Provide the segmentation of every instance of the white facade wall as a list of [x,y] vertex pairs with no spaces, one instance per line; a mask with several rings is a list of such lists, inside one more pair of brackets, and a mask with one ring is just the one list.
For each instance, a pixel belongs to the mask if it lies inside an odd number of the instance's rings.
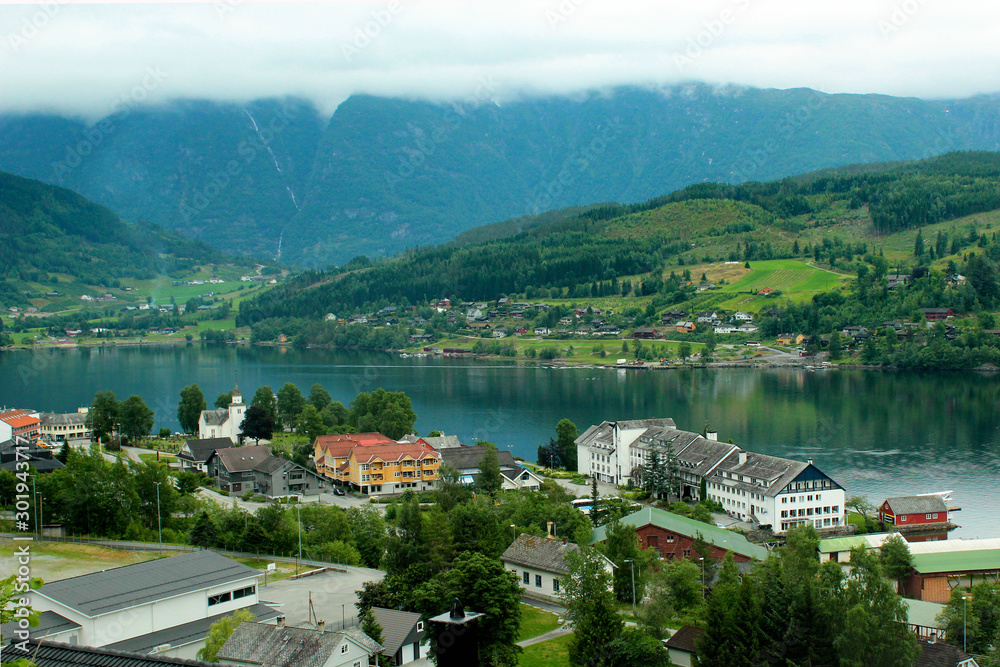
[[776,534],[781,534],[798,525],[811,523],[818,529],[837,527],[845,523],[846,511],[844,506],[845,492],[841,489],[833,488],[797,491],[793,493],[781,493],[769,497],[763,487],[756,491],[727,484],[715,475],[707,481],[707,491],[710,499],[720,502],[727,513],[743,521],[750,521],[752,514],[760,523],[771,524]]
[[632,451],[633,445],[648,428],[644,427],[635,429],[613,429],[611,447],[607,448],[596,445],[577,445],[578,467],[578,472],[585,475],[597,475],[599,480],[607,483],[623,485],[627,484],[633,467],[631,463],[633,456]]
[[[555,580],[561,580],[565,576],[550,572],[504,561],[504,567],[515,574],[522,589],[527,595],[556,602],[562,602],[560,594],[562,586],[556,587]],[[524,584],[527,577],[528,583]],[[540,586],[538,583],[540,576]]]
[[0,421],[0,442],[5,442],[11,440],[13,437],[13,428],[8,424],[6,422]]

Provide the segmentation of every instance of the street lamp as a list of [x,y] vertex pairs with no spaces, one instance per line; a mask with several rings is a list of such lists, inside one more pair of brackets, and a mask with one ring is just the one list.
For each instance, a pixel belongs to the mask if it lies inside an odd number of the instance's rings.
[[964,611],[963,612],[963,651],[967,653],[967,601],[973,596],[969,595],[962,595]]
[[704,557],[699,557],[699,561],[701,562],[702,568],[702,578],[703,596],[704,600],[706,596],[705,589],[705,561]]
[[636,597],[635,582],[634,559],[626,559],[622,562],[626,562],[630,563],[631,570],[632,592],[633,611],[633,615],[635,615],[636,609]]
[[516,528],[515,524],[510,524],[510,526],[512,529],[512,534],[514,539],[516,540],[517,536],[516,532]]
[[300,509],[300,504],[296,503],[297,516],[298,520],[298,540],[299,544],[298,557],[296,565],[296,576],[299,572],[299,562],[301,561],[302,553],[301,529],[302,529]]
[[158,529],[158,535],[159,547],[162,551],[162,524],[160,506],[160,486],[161,482],[155,482],[156,487],[157,499],[157,507]]

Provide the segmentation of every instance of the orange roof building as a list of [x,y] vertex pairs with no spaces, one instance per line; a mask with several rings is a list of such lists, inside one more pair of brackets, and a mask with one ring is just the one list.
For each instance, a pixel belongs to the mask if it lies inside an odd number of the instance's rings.
[[41,421],[38,415],[22,409],[14,409],[0,412],[0,421],[7,427],[0,430],[4,437],[0,437],[0,441],[8,440],[14,437],[20,437],[30,439],[37,439],[40,433],[41,425]]
[[317,437],[314,443],[314,461],[317,473],[324,475],[342,483],[348,483],[348,478],[341,470],[346,463],[350,452],[355,447],[364,447],[385,444],[396,444],[394,440],[380,433],[372,432],[365,433],[339,434],[326,435]]
[[365,446],[355,446],[349,453],[346,468],[341,474],[346,476],[346,483],[365,494],[395,494],[410,489],[420,491],[434,489],[440,477],[441,454],[425,443],[389,443]]

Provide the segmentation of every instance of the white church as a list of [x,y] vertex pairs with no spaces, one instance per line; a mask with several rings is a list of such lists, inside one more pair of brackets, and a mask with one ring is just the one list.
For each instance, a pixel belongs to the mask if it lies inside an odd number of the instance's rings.
[[245,416],[246,406],[243,401],[237,382],[231,396],[231,402],[227,408],[202,411],[199,420],[199,439],[227,437],[233,442],[238,443],[241,432],[241,425]]

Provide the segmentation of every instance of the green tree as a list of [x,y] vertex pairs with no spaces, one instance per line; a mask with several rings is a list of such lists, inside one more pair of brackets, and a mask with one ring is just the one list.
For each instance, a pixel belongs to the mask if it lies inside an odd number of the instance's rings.
[[639,541],[635,531],[635,527],[618,521],[614,521],[605,525],[606,537],[603,547],[604,554],[615,566],[613,577],[613,587],[616,598],[621,602],[641,601],[644,596],[644,585],[641,577],[635,578],[635,563],[640,555]]
[[271,439],[273,436],[274,422],[270,414],[261,406],[252,404],[247,409],[244,415],[244,418],[240,425],[241,432],[244,437],[254,439],[255,444],[259,444],[259,439]]
[[591,474],[591,505],[589,517],[593,526],[598,526],[598,523],[600,511],[599,503],[600,499],[599,494],[596,474]]
[[687,342],[681,342],[678,347],[678,356],[682,361],[686,361],[691,355],[692,351],[691,345]]
[[923,230],[919,229],[915,239],[914,248],[914,256],[919,259],[926,251],[922,231]]
[[139,395],[133,395],[121,402],[119,416],[122,433],[126,435],[132,443],[137,443],[143,438],[149,435],[154,423],[154,412],[144,402]]
[[202,511],[196,519],[191,531],[190,541],[193,546],[206,547],[215,547],[218,543],[218,533],[215,525],[207,511]]
[[232,402],[232,391],[228,392],[222,392],[218,394],[215,400],[214,404],[215,408],[220,409],[226,409]]
[[229,615],[223,617],[218,621],[212,624],[206,637],[206,645],[197,652],[197,659],[208,662],[219,662],[217,656],[218,652],[233,633],[242,623],[255,621],[255,615],[246,609],[240,609]]
[[346,510],[346,517],[357,548],[366,567],[379,569],[386,546],[387,536],[385,521],[380,511],[371,505],[363,505],[358,507],[351,507]]
[[143,524],[151,530],[155,530],[160,523],[169,526],[177,501],[178,493],[173,486],[166,464],[156,463],[147,464],[130,461],[129,463],[134,480],[135,488],[139,503],[138,507]]
[[256,391],[250,403],[251,406],[256,406],[264,410],[270,417],[273,425],[277,423],[278,416],[277,409],[277,399],[273,391],[270,386],[260,386]]
[[[361,629],[371,639],[380,644],[384,644],[383,629],[375,617],[370,608],[368,612],[362,615],[362,622]],[[376,658],[378,667],[390,667],[392,663],[392,657],[379,652]]]
[[311,388],[308,402],[316,408],[320,413],[323,410],[333,402],[331,395],[318,383],[314,383]]
[[494,496],[498,494],[502,486],[502,476],[498,458],[498,454],[495,444],[486,442],[479,445],[486,447],[486,451],[480,461],[479,466],[480,472],[476,481],[476,487],[483,493],[490,496]]
[[575,441],[579,434],[577,427],[571,420],[564,418],[557,423],[556,428],[556,440],[563,466],[567,470],[576,471],[578,467],[577,458],[577,451]]
[[380,388],[372,392],[359,394],[352,403],[348,419],[349,423],[361,432],[377,431],[393,439],[398,439],[413,431],[416,415],[412,408],[410,398],[402,392],[388,392]]
[[701,568],[688,560],[682,559],[670,561],[655,577],[659,580],[659,588],[668,591],[670,600],[675,612],[684,613],[695,609],[703,605],[702,573]]
[[119,416],[119,406],[113,391],[108,390],[97,392],[88,411],[85,421],[87,426],[91,431],[93,440],[107,441],[111,433],[115,432]]
[[314,440],[318,437],[326,433],[326,427],[318,411],[314,405],[306,403],[303,407],[296,423],[296,428],[297,432],[302,433],[308,436],[310,440]]
[[838,360],[842,357],[843,347],[842,337],[839,331],[834,331],[830,336],[830,341],[828,346],[829,354],[829,358],[834,361]]
[[888,577],[896,582],[897,590],[899,584],[909,573],[912,566],[912,556],[906,542],[900,536],[896,535],[886,540],[879,549],[879,556],[882,568],[886,575]]
[[569,552],[566,557],[568,576],[561,580],[563,599],[567,610],[566,615],[573,622],[574,631],[569,649],[571,665],[591,665],[595,667],[610,667],[615,664],[614,656],[606,648],[620,638],[624,627],[622,619],[617,612],[615,598],[612,592],[612,575],[607,571],[606,560],[596,549],[582,546],[578,552]]
[[197,430],[201,412],[207,408],[207,404],[201,389],[197,384],[191,384],[183,388],[180,393],[181,398],[178,407],[177,416],[184,433],[195,433]]
[[938,619],[942,624],[950,642],[958,645],[967,644],[970,653],[985,654],[990,652],[989,645],[1000,646],[994,642],[1000,632],[1000,584],[983,582],[970,588],[966,587],[952,589],[950,599]]
[[298,417],[302,410],[305,404],[305,400],[297,386],[291,383],[286,383],[279,391],[277,397],[277,412],[281,422],[284,425],[294,427],[297,423]]

